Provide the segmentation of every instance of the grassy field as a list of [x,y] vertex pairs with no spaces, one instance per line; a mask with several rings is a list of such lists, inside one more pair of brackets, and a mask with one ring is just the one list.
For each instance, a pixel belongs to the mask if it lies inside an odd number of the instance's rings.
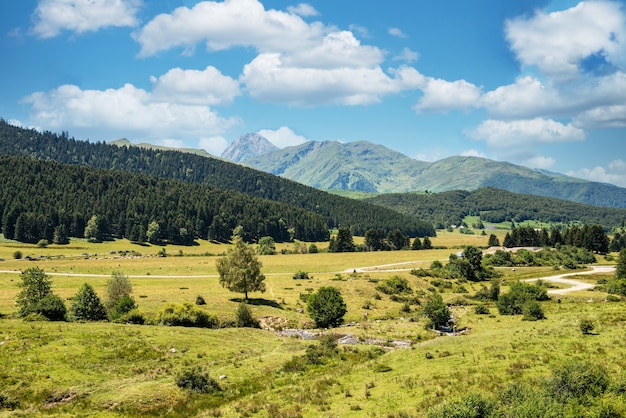
[[[479,315],[474,312],[474,302],[466,297],[481,289],[482,283],[456,283],[441,294],[450,303],[459,328],[468,328],[468,334],[438,337],[426,328],[418,305],[405,306],[376,290],[376,284],[396,274],[408,280],[415,294],[427,294],[434,289],[432,279],[410,276],[408,269],[429,266],[433,260],[445,260],[465,244],[486,246],[487,236],[454,233],[442,233],[432,240],[438,250],[340,254],[280,254],[260,257],[266,277],[267,292],[250,294],[252,314],[286,328],[311,328],[302,297],[322,286],[337,286],[349,307],[344,326],[331,332],[353,336],[361,342],[376,340],[375,344],[341,345],[338,354],[293,371],[286,366],[296,355],[306,358],[311,342],[265,330],[228,328],[216,330],[106,323],[29,322],[14,318],[19,272],[35,265],[51,275],[55,293],[68,300],[85,281],[91,284],[102,297],[111,271],[121,271],[132,279],[134,297],[145,316],[151,318],[167,303],[194,302],[199,294],[208,302],[201,308],[225,321],[233,320],[241,296],[220,287],[215,262],[228,246],[204,242],[192,247],[166,247],[167,257],[156,257],[159,246],[139,247],[123,241],[95,244],[74,240],[70,245],[40,248],[5,241],[0,247],[0,327],[0,416],[73,416],[80,415],[113,416],[345,416],[424,416],[428,408],[460,395],[475,392],[492,393],[513,382],[533,382],[550,374],[574,357],[605,365],[615,380],[626,366],[624,331],[626,316],[623,302],[606,302],[606,293],[582,290],[542,303],[547,320],[523,322],[520,316],[500,316],[494,304],[487,304],[491,314]],[[213,394],[198,394],[180,389],[175,383],[178,374],[192,368],[200,368],[216,379],[222,390]],[[555,274],[551,267],[503,269],[503,293],[511,281]],[[578,325],[581,318],[591,319],[596,327],[593,335],[582,335]],[[401,270],[389,271],[389,266],[355,274],[355,269],[393,264]],[[296,271],[310,272],[311,280],[293,280]],[[34,260],[15,260],[12,255],[17,249]],[[581,276],[581,280],[595,282],[602,276]],[[132,249],[143,256],[120,255]]]

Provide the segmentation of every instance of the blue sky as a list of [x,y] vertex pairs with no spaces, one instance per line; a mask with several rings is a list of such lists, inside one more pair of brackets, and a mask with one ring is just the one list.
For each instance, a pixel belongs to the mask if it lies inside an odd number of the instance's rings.
[[281,147],[309,140],[368,141],[381,144],[417,159],[431,161],[453,155],[474,155],[626,186],[626,1],[527,0],[523,1],[472,0],[420,1],[392,0],[340,1],[316,0],[302,3],[280,0],[191,1],[187,0],[3,0],[0,18],[0,46],[3,58],[0,68],[0,117],[15,124],[58,132],[65,131],[78,139],[105,141],[126,137],[133,142],[202,148],[217,156],[238,136],[257,131]]

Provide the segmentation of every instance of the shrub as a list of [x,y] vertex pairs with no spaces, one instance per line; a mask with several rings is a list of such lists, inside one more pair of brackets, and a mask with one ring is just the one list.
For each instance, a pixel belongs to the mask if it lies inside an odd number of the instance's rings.
[[13,258],[16,259],[22,259],[23,255],[21,251],[20,250],[16,250],[13,254]]
[[537,301],[533,300],[528,300],[522,305],[523,320],[528,320],[532,321],[545,319],[545,315],[541,306]]
[[412,290],[409,285],[408,280],[397,275],[390,278],[383,281],[383,282],[376,286],[376,290],[386,294],[391,295],[405,293],[410,293]]
[[158,325],[175,326],[209,328],[219,328],[219,320],[214,315],[210,315],[198,308],[196,308],[190,303],[186,302],[182,304],[168,304],[161,310],[157,314],[155,321]]
[[536,301],[541,301],[548,300],[547,292],[545,288],[539,284],[532,285],[524,282],[516,282],[512,284],[508,293],[499,295],[497,303],[498,310],[501,315],[507,315],[522,314],[525,302],[533,300]]
[[176,384],[179,388],[198,393],[213,393],[221,390],[218,383],[205,372],[198,368],[184,370],[184,371],[177,375],[176,380]]
[[480,304],[475,306],[475,313],[480,315],[489,314],[490,312],[489,308],[486,306],[482,304]]
[[42,248],[47,248],[48,244],[49,246],[49,241],[45,239],[42,239],[37,242],[37,247]]
[[339,291],[333,287],[320,287],[317,292],[310,295],[307,300],[307,311],[315,323],[317,327],[324,328],[332,327],[340,325],[343,321],[343,317],[347,311],[346,305]]
[[93,321],[107,320],[107,312],[99,297],[91,285],[86,282],[79,290],[73,299],[70,311],[72,315],[76,320]]
[[35,312],[40,314],[49,320],[54,321],[64,321],[66,318],[67,309],[62,299],[58,296],[53,294],[49,294],[40,300],[35,307]]
[[142,325],[146,322],[146,319],[142,313],[135,309],[126,314],[121,316],[117,318],[115,322],[122,323]]
[[206,305],[206,302],[204,298],[200,295],[199,294],[196,298],[195,304],[198,305]]
[[297,271],[299,272],[293,273],[295,274],[291,277],[295,280],[306,280],[310,279],[309,275],[307,272],[301,271]]
[[445,304],[440,294],[436,293],[429,296],[424,306],[422,311],[423,315],[427,317],[430,322],[430,326],[437,328],[446,325],[450,319],[451,315],[449,309]]
[[316,244],[313,243],[309,245],[308,252],[312,254],[317,253],[319,252],[318,248]]
[[128,295],[123,295],[117,302],[111,311],[111,318],[116,319],[126,314],[137,307],[135,301],[132,297]]
[[252,315],[251,310],[245,302],[241,302],[238,306],[236,313],[236,326],[238,327],[259,328],[259,323]]
[[497,407],[497,403],[491,398],[481,394],[475,393],[463,396],[462,398],[445,401],[441,404],[428,410],[427,417],[430,418],[484,418],[492,416],[496,411]]
[[579,325],[580,329],[583,334],[589,334],[594,330],[595,326],[592,320],[591,320],[587,318],[584,318],[580,320]]
[[598,396],[604,393],[608,387],[610,380],[607,370],[600,364],[583,361],[576,359],[561,365],[553,370],[553,377],[551,383],[551,391],[556,398],[564,402],[573,399],[580,399],[586,396]]

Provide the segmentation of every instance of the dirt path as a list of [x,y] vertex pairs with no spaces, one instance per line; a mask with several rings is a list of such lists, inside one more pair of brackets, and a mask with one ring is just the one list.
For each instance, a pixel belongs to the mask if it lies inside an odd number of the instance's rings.
[[558,275],[524,280],[524,281],[529,282],[541,280],[547,282],[563,283],[572,286],[564,289],[549,289],[547,294],[558,295],[563,295],[572,292],[591,289],[596,286],[594,284],[566,278],[567,277],[585,275],[600,273],[608,273],[612,272],[616,269],[611,266],[592,266],[592,270]]

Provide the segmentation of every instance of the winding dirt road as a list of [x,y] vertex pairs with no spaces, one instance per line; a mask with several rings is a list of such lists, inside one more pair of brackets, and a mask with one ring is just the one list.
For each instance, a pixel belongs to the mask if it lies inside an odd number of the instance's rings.
[[593,288],[595,284],[567,278],[566,277],[585,275],[600,273],[611,273],[616,269],[611,266],[592,266],[592,270],[558,275],[524,280],[524,281],[529,282],[541,280],[547,282],[563,283],[572,286],[564,289],[549,289],[547,293],[553,295],[563,295],[572,292],[586,290]]

